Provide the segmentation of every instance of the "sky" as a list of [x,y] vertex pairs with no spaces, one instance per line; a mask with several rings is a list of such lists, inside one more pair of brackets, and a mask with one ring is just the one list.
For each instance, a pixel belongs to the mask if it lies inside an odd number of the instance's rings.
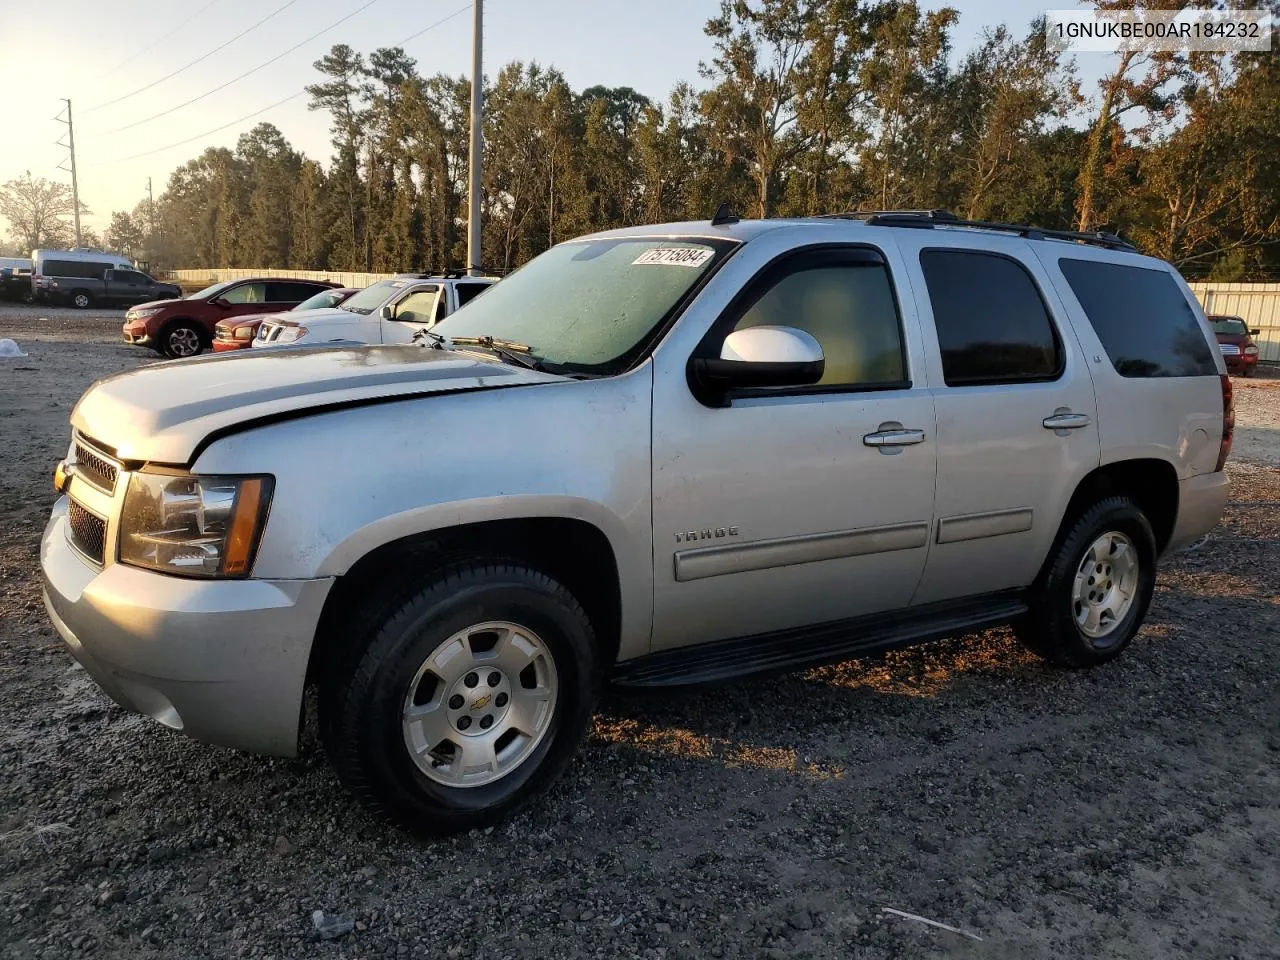
[[[68,181],[66,150],[54,144],[67,130],[54,120],[64,106],[60,98],[72,98],[80,196],[93,212],[83,221],[102,233],[113,210],[130,209],[146,195],[148,176],[159,196],[172,170],[212,145],[233,147],[240,133],[265,120],[277,125],[297,150],[327,162],[330,152],[327,114],[309,112],[305,95],[214,133],[205,133],[290,96],[318,77],[311,64],[335,43],[344,42],[365,53],[380,46],[403,45],[423,74],[466,75],[470,70],[471,15],[468,0],[141,0],[104,6],[99,0],[62,0],[35,7],[27,0],[0,0],[0,77],[7,88],[0,137],[0,183],[30,170],[35,176]],[[485,0],[484,61],[488,76],[516,58],[558,67],[576,90],[593,85],[630,86],[655,99],[663,99],[679,79],[698,83],[697,65],[712,52],[702,27],[719,8],[719,0]],[[961,12],[952,40],[959,54],[973,46],[984,30],[1004,22],[1020,31],[1046,7],[1026,0],[946,0]],[[282,53],[280,59],[190,105],[126,130],[120,130],[214,89]],[[313,39],[306,39],[366,4],[367,9]],[[278,13],[236,40],[236,35],[281,8]],[[945,0],[924,0],[922,6],[936,10]],[[443,20],[439,25],[402,44],[407,37]],[[33,29],[30,16],[38,10],[39,26]],[[168,77],[201,56],[201,62]]]

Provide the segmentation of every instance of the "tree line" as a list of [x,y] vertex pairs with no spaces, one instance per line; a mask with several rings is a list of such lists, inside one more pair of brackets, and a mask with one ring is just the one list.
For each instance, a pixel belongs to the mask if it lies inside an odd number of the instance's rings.
[[[555,68],[513,61],[485,83],[482,268],[504,271],[571,236],[612,226],[707,218],[725,200],[741,215],[772,217],[867,209],[947,209],[970,218],[1119,232],[1148,252],[1170,260],[1191,278],[1260,279],[1280,276],[1280,65],[1273,54],[1124,53],[1116,58],[1096,90],[1083,90],[1073,61],[1049,48],[1039,20],[1024,31],[993,27],[963,57],[952,56],[955,9],[923,10],[912,0],[725,0],[705,28],[714,48],[695,83],[681,82],[659,103],[626,86],[573,89]],[[231,266],[394,271],[464,267],[470,86],[467,78],[424,76],[400,47],[363,54],[341,43],[314,64],[320,78],[308,88],[311,108],[329,115],[333,154],[325,165],[296,151],[276,127],[264,122],[240,137],[235,149],[210,148],[174,171],[157,199],[114,214],[104,240],[121,251],[172,267]],[[1144,0],[1099,0],[1099,6],[1132,7]]]

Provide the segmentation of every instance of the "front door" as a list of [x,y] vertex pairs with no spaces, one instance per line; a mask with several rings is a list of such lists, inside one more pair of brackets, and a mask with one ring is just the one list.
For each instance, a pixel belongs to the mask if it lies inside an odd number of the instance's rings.
[[392,305],[393,318],[380,320],[381,342],[385,344],[410,342],[418,331],[435,325],[444,289],[435,285],[425,287],[418,287],[400,296]]
[[[811,387],[741,391],[721,407],[704,406],[693,395],[673,356],[659,364],[654,385],[652,475],[655,580],[654,649],[763,633],[908,606],[921,575],[931,529],[936,451],[933,404],[920,362],[919,326],[910,298],[895,296],[897,251],[889,247],[825,245],[760,262],[760,271],[715,323],[695,353],[718,356],[724,337],[737,328],[768,324],[799,328],[816,337],[827,361],[822,381]],[[739,258],[771,256],[757,240]]]
[[1058,530],[1066,506],[1079,481],[1099,463],[1098,423],[1091,377],[1060,300],[1029,245],[1037,241],[983,235],[981,252],[959,231],[930,230],[899,238],[920,311],[937,415],[937,530],[916,601],[922,603],[1027,586],[1034,580]]

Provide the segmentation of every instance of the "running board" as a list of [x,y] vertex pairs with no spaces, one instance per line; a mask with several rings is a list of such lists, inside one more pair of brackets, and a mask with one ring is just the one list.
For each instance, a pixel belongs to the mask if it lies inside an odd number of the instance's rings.
[[1029,610],[1024,591],[1003,592],[959,601],[947,601],[891,612],[661,651],[622,662],[615,667],[613,682],[622,686],[651,687],[697,685],[761,674],[786,672],[838,662],[1010,623]]

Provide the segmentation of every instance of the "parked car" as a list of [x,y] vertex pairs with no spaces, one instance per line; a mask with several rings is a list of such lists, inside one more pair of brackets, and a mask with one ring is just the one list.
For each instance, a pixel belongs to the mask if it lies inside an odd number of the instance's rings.
[[31,277],[33,265],[31,259],[0,257],[0,299],[23,301],[29,301],[32,295],[31,284]]
[[82,309],[95,305],[129,305],[162,298],[181,296],[181,288],[173,284],[163,283],[136,269],[131,261],[121,256],[83,249],[64,251],[37,249],[32,254],[31,291],[35,299],[53,303],[64,303]]
[[501,819],[557,779],[586,732],[602,682],[671,687],[825,663],[1005,623],[1051,663],[1083,668],[1112,661],[1137,634],[1153,594],[1158,559],[1211,530],[1223,510],[1234,419],[1230,380],[1199,304],[1174,268],[1113,238],[910,213],[655,225],[595,234],[553,247],[412,345],[263,351],[183,365],[157,365],[98,381],[72,411],[73,438],[41,551],[48,613],[73,654],[118,703],[202,740],[282,756],[297,750],[305,687],[317,687],[321,733],[340,778],[362,798],[425,832],[466,829]]
[[265,348],[287,345],[309,345],[340,341],[379,344],[410,342],[420,330],[427,330],[496,283],[496,278],[404,274],[371,285],[349,299],[336,309],[303,317],[282,316],[270,318],[260,325],[252,346]]
[[[215,335],[212,346],[214,352],[227,352],[250,348],[261,322],[274,314],[255,314],[220,320],[215,325]],[[337,307],[360,289],[340,287],[321,291],[286,312],[291,318],[302,322],[306,320],[298,314],[312,314],[318,311]]]
[[267,277],[227,281],[216,283],[184,298],[176,298],[144,303],[128,311],[122,329],[124,340],[128,343],[149,346],[173,359],[197,355],[212,344],[217,322],[222,319],[279,312],[289,310],[318,293],[338,288],[338,284],[324,281],[281,279]]
[[1259,329],[1250,329],[1244,320],[1238,317],[1213,315],[1208,317],[1223,356],[1229,373],[1251,377],[1256,370],[1260,350],[1254,338],[1260,335]]

